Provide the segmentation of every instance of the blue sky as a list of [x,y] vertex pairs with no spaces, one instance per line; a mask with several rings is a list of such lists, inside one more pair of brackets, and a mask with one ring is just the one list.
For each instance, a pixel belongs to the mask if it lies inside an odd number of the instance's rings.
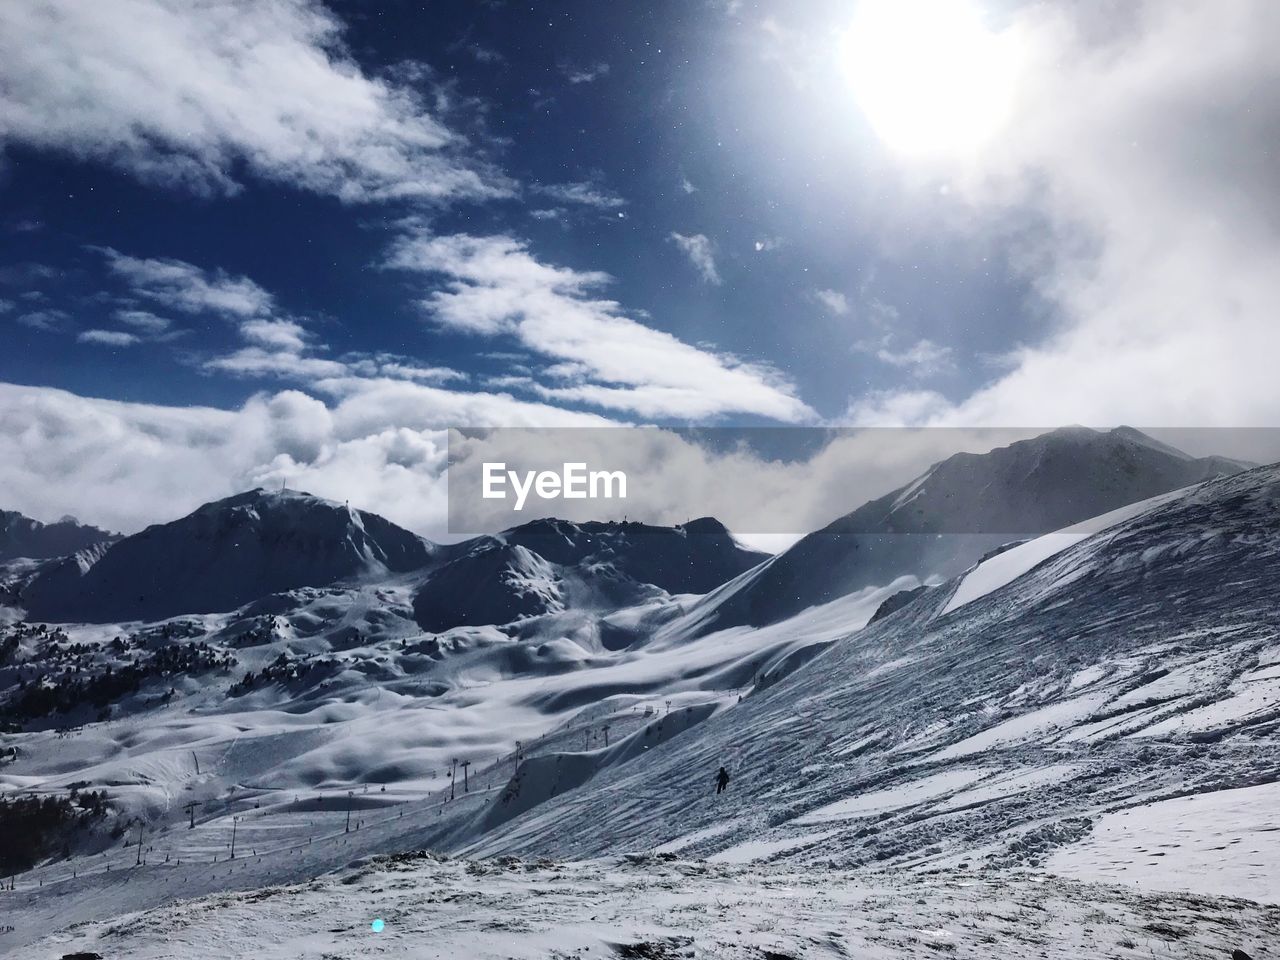
[[[731,398],[688,418],[757,422],[839,416],[855,396],[904,381],[926,382],[957,398],[986,375],[979,357],[1027,333],[1026,284],[1009,273],[996,249],[978,255],[926,232],[897,237],[894,249],[880,249],[868,211],[893,174],[858,176],[857,171],[883,161],[882,149],[848,101],[838,117],[816,115],[782,61],[769,60],[756,18],[715,4],[672,2],[630,12],[595,2],[536,5],[385,3],[379,15],[362,14],[360,4],[331,6],[350,63],[372,78],[400,70],[399,87],[429,105],[438,96],[451,102],[432,116],[469,143],[455,158],[507,196],[459,197],[445,204],[419,197],[344,203],[328,189],[300,190],[288,175],[262,177],[232,152],[217,164],[230,183],[171,184],[54,149],[17,145],[7,150],[5,231],[0,253],[13,306],[0,378],[112,398],[165,403],[239,404],[271,378],[235,376],[207,365],[241,345],[235,326],[173,303],[113,268],[112,252],[139,260],[179,260],[227,283],[245,277],[272,297],[271,316],[288,316],[306,328],[318,355],[395,353],[414,365],[455,369],[474,387],[528,365],[539,380],[557,359],[539,356],[511,337],[480,338],[436,325],[419,305],[444,279],[380,268],[406,217],[423,218],[415,233],[510,236],[542,263],[612,277],[595,288],[646,326],[776,372],[799,402],[793,410],[735,410]],[[162,336],[121,318],[118,311],[142,309],[170,323]],[[683,411],[614,408],[609,415],[681,421]],[[914,361],[902,358],[923,339],[937,346]],[[191,376],[163,375],[174,362],[191,367]],[[483,354],[523,354],[522,362]],[[565,399],[572,409],[602,409]]]
[[440,432],[450,426],[621,423],[695,424],[1271,424],[1276,413],[1267,366],[1241,343],[1270,333],[1277,290],[1266,266],[1277,245],[1273,179],[1276,68],[1265,44],[1279,18],[1265,0],[1133,5],[1124,11],[1050,2],[673,0],[646,4],[179,0],[17,0],[0,11],[0,438],[13,506],[41,515],[74,510],[126,528],[251,484],[299,476],[328,495],[353,494],[422,530],[439,517]]

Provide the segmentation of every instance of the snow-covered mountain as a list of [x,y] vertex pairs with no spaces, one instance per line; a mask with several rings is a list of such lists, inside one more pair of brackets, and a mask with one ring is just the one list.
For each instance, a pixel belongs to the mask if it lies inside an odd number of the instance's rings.
[[25,589],[24,603],[31,618],[53,622],[159,620],[173,615],[225,611],[276,592],[416,569],[430,563],[436,547],[379,516],[299,492],[258,489],[204,505],[187,516],[170,523],[155,525],[115,543],[90,562],[74,557],[40,573]]
[[542,520],[460,544],[438,547],[377,516],[295,491],[253,491],[203,506],[186,518],[153,527],[102,548],[100,543],[38,568],[20,594],[30,617],[54,622],[143,620],[224,611],[285,591],[422,571],[412,605],[420,626],[436,633],[463,626],[496,625],[571,609],[607,613],[665,595],[710,594],[688,617],[703,631],[777,622],[806,608],[908,576],[946,578],[1003,544],[1064,526],[1144,498],[1241,469],[1243,464],[1220,458],[1193,459],[1126,427],[1106,433],[1071,427],[979,455],[959,454],[940,463],[903,488],[871,501],[773,558],[741,547],[720,523],[707,517],[672,529],[633,523],[582,523]]
[[702,614],[707,629],[772,623],[817,604],[906,575],[945,578],[962,571],[985,554],[1009,542],[1043,534],[1153,496],[1216,477],[1234,474],[1251,465],[1219,457],[1193,458],[1128,427],[1102,432],[1070,426],[981,454],[960,453],[940,462],[912,482],[864,505],[805,538],[710,599]]
[[492,537],[482,537],[449,550],[451,558],[428,576],[414,598],[415,615],[422,628],[438,633],[463,625],[504,624],[520,618],[562,611],[570,607],[606,613],[665,594],[703,594],[762,562],[768,555],[742,547],[717,520],[705,518],[673,528],[633,523],[573,523],[557,520],[537,520]]
[[119,535],[93,526],[80,524],[74,517],[65,517],[55,523],[43,523],[13,511],[0,510],[0,563],[20,558],[45,559],[66,556],[102,543],[109,543],[119,539]]
[[412,607],[422,628],[437,633],[461,626],[500,624],[570,608],[607,613],[663,594],[702,594],[765,560],[768,555],[742,547],[717,520],[706,518],[672,528],[632,523],[580,523],[541,519],[496,535],[443,546],[426,541],[380,517],[298,491],[271,492],[259,489],[208,504],[179,520],[147,528],[132,537],[98,543],[36,567],[19,594],[30,618],[52,622],[148,621],[179,615],[228,611],[273,595],[306,587],[324,587],[349,581],[372,582],[411,572],[420,573]]
[[[1253,470],[1124,508],[1096,521],[1099,532],[1051,534],[997,555],[867,627],[836,640],[822,654],[713,714],[660,749],[629,757],[627,740],[575,791],[548,789],[543,804],[478,835],[483,815],[446,824],[425,843],[477,853],[586,857],[626,850],[663,849],[728,861],[763,857],[841,866],[883,864],[935,868],[968,864],[1043,866],[1088,879],[1133,882],[1155,889],[1210,889],[1280,903],[1280,844],[1263,813],[1280,803],[1280,635],[1275,584],[1280,581],[1280,466]],[[545,777],[573,783],[573,757],[540,761]],[[713,798],[711,776],[724,763],[735,777],[729,795]],[[664,716],[632,739],[644,740],[679,718]]]

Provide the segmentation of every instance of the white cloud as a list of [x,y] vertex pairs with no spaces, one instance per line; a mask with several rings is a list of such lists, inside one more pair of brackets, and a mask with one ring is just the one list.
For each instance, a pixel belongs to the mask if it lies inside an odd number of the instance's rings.
[[245,377],[276,377],[305,381],[344,376],[350,372],[346,363],[315,356],[312,352],[314,339],[296,320],[276,318],[253,318],[241,321],[238,332],[248,345],[226,355],[205,361],[204,369]]
[[309,381],[322,378],[347,375],[347,365],[337,361],[311,356],[304,356],[298,352],[282,349],[270,349],[249,345],[227,355],[214,358],[205,362],[204,369],[246,377],[277,377],[302,381]]
[[891,348],[887,341],[891,338],[886,338],[879,346],[859,345],[859,349],[872,353],[883,363],[906,370],[914,377],[921,378],[937,374],[954,368],[953,353],[950,347],[941,346],[926,338],[922,338],[907,348],[895,350]]
[[159,335],[165,333],[171,326],[170,321],[146,310],[128,309],[116,310],[114,315],[117,320],[147,335]]
[[49,265],[32,262],[22,262],[0,266],[0,283],[15,286],[29,286],[59,277],[61,271]]
[[897,389],[899,390],[873,391],[852,402],[841,420],[845,425],[861,427],[894,427],[906,424],[922,424],[946,421],[954,411],[952,403],[944,396],[936,391],[915,389]]
[[77,341],[83,343],[118,347],[134,345],[141,340],[137,335],[124,331],[100,329],[87,329],[77,334]]
[[[1116,10],[1060,4],[1026,6],[1011,21],[1025,55],[1013,118],[998,138],[966,168],[947,171],[954,199],[996,219],[1027,208],[1039,218],[1040,229],[1015,234],[1039,293],[1054,309],[1058,326],[1044,342],[1012,351],[1013,368],[959,404],[916,403],[915,414],[939,422],[984,423],[1008,422],[1170,425],[1242,425],[1275,423],[1280,417],[1274,358],[1280,351],[1280,328],[1275,319],[1280,287],[1280,195],[1275,188],[1275,131],[1280,128],[1280,65],[1273,40],[1280,35],[1280,6],[1269,0],[1231,0],[1206,4],[1147,1]],[[903,412],[903,404],[880,397],[881,412]]]
[[[312,337],[297,320],[276,315],[277,305],[272,294],[247,277],[228,274],[221,270],[206,270],[184,261],[170,258],[136,258],[111,249],[103,249],[111,271],[127,283],[132,295],[155,302],[170,310],[190,314],[215,314],[235,322],[246,345],[228,354],[206,359],[202,368],[242,377],[276,377],[306,381],[344,375],[349,371],[344,363],[313,355]],[[166,320],[144,310],[129,309],[116,311],[116,318],[153,339],[165,339]],[[117,345],[139,341],[139,334],[93,330],[94,342],[105,343],[108,334]]]
[[462,44],[459,48],[465,51],[479,63],[490,65],[504,64],[507,60],[500,52],[475,43]]
[[460,426],[617,426],[616,422],[597,415],[564,410],[553,406],[520,400],[503,393],[461,392],[398,379],[342,377],[317,382],[315,390],[338,401],[335,411],[345,436],[403,427],[418,430],[450,428]]
[[[248,378],[279,378],[311,383],[319,380],[349,377],[388,378],[439,384],[469,379],[467,373],[439,366],[423,366],[410,358],[388,353],[352,354],[336,359],[317,355],[328,350],[298,319],[279,315],[274,297],[252,280],[218,270],[208,271],[180,260],[133,258],[112,250],[103,250],[113,271],[127,281],[134,296],[150,299],[182,312],[219,314],[234,321],[244,345],[236,350],[199,361],[204,370]],[[116,309],[114,317],[137,332],[97,330],[87,331],[79,337],[84,342],[122,346],[146,340],[170,340],[183,332],[171,330],[169,321],[146,310]]]
[[442,366],[424,366],[409,358],[389,353],[353,353],[334,359],[318,355],[327,351],[328,347],[322,343],[296,319],[254,318],[240,323],[239,332],[246,345],[229,353],[204,360],[203,369],[248,378],[280,378],[310,384],[366,380],[403,380],[417,383],[438,385],[469,380],[469,374]]
[[570,84],[590,83],[609,74],[610,68],[608,62],[598,62],[590,66],[582,67],[562,66],[562,71]]
[[0,3],[0,143],[12,142],[108,163],[144,181],[178,186],[204,194],[229,194],[239,189],[238,172],[353,202],[405,198],[429,200],[507,195],[510,183],[467,155],[467,144],[430,113],[421,97],[406,83],[366,74],[343,45],[341,23],[317,0],[44,0]]
[[484,384],[491,388],[500,390],[517,389],[528,389],[536,385],[531,376],[510,374],[506,375],[487,376],[483,378]]
[[714,245],[708,237],[702,234],[684,235],[672,231],[670,238],[688,258],[705,282],[719,285],[722,281],[718,272],[714,256]]
[[592,292],[610,279],[605,273],[552,266],[535,258],[519,240],[503,236],[479,237],[460,235],[437,237],[407,233],[393,248],[386,266],[444,276],[446,285],[422,302],[434,320],[442,326],[476,335],[516,337],[523,346],[553,360],[576,364],[594,383],[550,390],[546,395],[563,401],[574,400],[650,417],[712,417],[729,413],[753,413],[789,423],[813,418],[813,412],[795,396],[794,388],[768,367],[695,347],[628,317],[617,302],[596,298]]
[[432,384],[442,384],[469,380],[470,376],[465,372],[450,368],[437,366],[425,367],[421,365],[390,354],[379,354],[375,358],[364,360],[347,360],[348,367],[352,372],[363,376],[392,378]]
[[627,203],[622,197],[600,185],[589,181],[582,181],[562,184],[535,184],[532,189],[536,192],[559,202],[579,204],[604,209],[615,209],[623,206]]
[[19,323],[30,328],[47,332],[52,332],[62,329],[70,318],[66,312],[56,309],[45,309],[27,312],[19,315],[14,319]]
[[210,312],[235,318],[264,317],[274,310],[274,298],[264,289],[247,277],[230,275],[221,270],[207,271],[184,261],[168,258],[135,258],[107,248],[102,250],[112,271],[128,284],[135,295],[154,301],[171,310],[191,314]]
[[491,393],[462,394],[405,381],[341,378],[321,384],[328,403],[294,390],[257,395],[236,410],[127,403],[83,397],[60,390],[0,383],[0,488],[5,491],[6,507],[43,519],[73,513],[87,521],[130,532],[184,514],[204,502],[260,485],[277,486],[281,482],[382,514],[427,535],[444,536],[445,496],[443,474],[446,428],[458,425],[601,426],[609,421]]
[[696,192],[698,188],[689,180],[687,176],[682,175],[680,179],[680,188],[686,195],[690,195]]
[[831,313],[838,316],[844,316],[849,314],[851,309],[848,299],[844,293],[830,289],[820,289],[813,292],[814,298]]
[[[87,398],[54,389],[0,383],[0,484],[8,507],[41,519],[74,513],[85,521],[128,532],[181,516],[202,503],[257,486],[288,486],[368,509],[434,539],[447,539],[445,467],[447,430],[458,427],[610,427],[596,430],[575,429],[555,435],[593,462],[606,462],[640,480],[616,509],[671,524],[689,520],[691,510],[720,517],[734,530],[805,533],[910,479],[939,458],[961,449],[988,450],[991,438],[960,431],[873,431],[840,434],[809,459],[792,461],[763,458],[741,447],[719,453],[695,444],[689,436],[658,429],[621,430],[603,418],[517,400],[503,393],[460,393],[400,380],[344,377],[316,384],[320,399],[295,390],[258,394],[238,408],[170,407]],[[545,444],[545,436],[500,429],[490,444],[469,447],[474,456],[507,446],[515,457],[522,443]],[[608,504],[557,500],[530,509],[530,519],[544,509],[580,519],[597,518]]]
[[240,334],[251,343],[263,347],[293,352],[300,352],[306,348],[306,331],[297,321],[282,319],[253,319],[240,324]]

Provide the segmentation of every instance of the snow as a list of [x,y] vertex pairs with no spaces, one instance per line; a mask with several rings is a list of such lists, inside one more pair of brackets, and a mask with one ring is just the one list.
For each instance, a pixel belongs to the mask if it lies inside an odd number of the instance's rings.
[[1059,554],[1090,536],[1131,519],[1178,496],[1178,492],[1174,491],[1134,503],[1052,533],[1039,537],[985,560],[964,576],[942,613],[946,614],[1000,589],[1045,561]]
[[956,791],[936,806],[936,810],[945,811],[983,804],[1072,779],[1088,767],[1080,764],[1057,764],[1023,771],[1001,774],[990,778],[975,786]]
[[721,850],[707,858],[708,862],[742,864],[767,860],[779,854],[812,846],[834,836],[834,832],[817,832],[772,841],[756,840],[748,841]]
[[1068,688],[1074,690],[1089,686],[1106,677],[1109,671],[1105,665],[1096,665],[1077,672],[1069,681]]
[[1277,828],[1276,812],[1280,807],[1280,782],[1242,788],[1207,792],[1140,805],[1101,816],[1086,839],[1056,851],[1046,863],[1049,870],[1084,880],[1130,884],[1144,890],[1210,892],[1280,905],[1280,832]]
[[82,620],[97,622],[164,619],[175,615],[226,611],[277,592],[351,579],[374,578],[424,567],[431,561],[435,546],[379,517],[297,491],[267,491],[259,489],[205,505],[182,519],[152,526],[112,544],[94,563],[77,570],[68,561],[40,575],[25,588],[24,602],[33,618],[63,622]]
[[[836,930],[851,955],[908,956],[948,943],[959,956],[992,956],[987,936],[998,936],[1004,955],[1121,955],[1126,940],[1157,956],[1206,955],[1229,944],[1203,918],[1247,910],[1264,931],[1276,912],[1212,899],[1222,894],[1274,900],[1280,855],[1264,825],[1275,805],[1277,679],[1275,503],[1280,502],[1280,469],[1270,468],[1163,497],[952,607],[963,582],[1015,548],[869,626],[870,614],[913,577],[851,591],[767,626],[716,622],[714,600],[643,586],[643,596],[608,594],[605,575],[527,565],[540,591],[556,577],[564,606],[506,624],[479,623],[428,634],[414,617],[423,569],[289,590],[237,610],[180,618],[217,648],[240,658],[233,672],[163,678],[176,697],[158,706],[149,687],[116,702],[111,720],[49,717],[0,740],[21,753],[0,766],[0,791],[63,792],[78,779],[107,787],[127,818],[144,821],[144,867],[120,840],[22,873],[4,908],[17,929],[0,946],[36,958],[101,945],[104,956],[197,955],[287,957],[434,950],[443,955],[537,956],[686,937],[713,955],[810,954]],[[245,670],[262,671],[282,654],[332,661],[320,674],[229,691]],[[70,639],[112,662],[112,639],[141,627],[109,623],[68,625]],[[417,849],[485,859],[481,862],[422,860],[350,869],[365,857]],[[1204,895],[1145,898],[1124,887],[1083,886],[1095,880]],[[814,912],[779,931],[775,917],[802,904]],[[711,778],[722,763],[733,775],[728,792],[715,796]],[[465,784],[448,779],[453,760],[472,760]],[[386,937],[368,941],[371,915],[388,919]],[[1147,929],[1155,924],[1188,931],[1171,939]],[[35,656],[38,641],[23,639],[21,658]],[[202,803],[189,830],[184,806]],[[227,863],[234,822],[238,858]],[[270,635],[250,634],[269,615]],[[517,868],[498,858],[536,858]]]
[[1110,698],[1107,693],[1098,693],[1055,703],[1007,720],[950,746],[933,756],[933,760],[944,761],[968,756],[1069,726],[1093,713]]
[[962,768],[942,772],[902,785],[853,796],[815,809],[797,818],[795,822],[800,825],[816,824],[836,820],[846,820],[916,805],[922,801],[953,793],[991,774],[991,769],[974,768],[970,769]]
[[1230,696],[1205,706],[1179,713],[1132,734],[1138,737],[1163,737],[1175,734],[1182,735],[1218,731],[1245,723],[1250,720],[1280,718],[1280,678],[1256,680],[1238,689]]
[[654,847],[651,852],[655,854],[669,854],[676,853],[707,840],[713,839],[732,830],[733,824],[718,824],[713,826],[667,842]]
[[[609,859],[580,863],[445,860],[410,855],[356,864],[311,883],[218,894],[47,933],[23,949],[24,959],[51,960],[79,951],[138,960],[215,956],[226,960],[289,960],[360,956],[504,960],[712,957],[734,960],[812,956],[853,956],[871,960],[934,955],[1072,960],[1085,956],[1139,956],[1169,960],[1191,956],[1228,956],[1234,947],[1259,957],[1280,935],[1280,911],[1240,902],[1193,896],[1161,896],[1043,876],[1003,878],[965,871],[931,877],[646,859]],[[20,911],[16,935],[30,935],[27,914]]]

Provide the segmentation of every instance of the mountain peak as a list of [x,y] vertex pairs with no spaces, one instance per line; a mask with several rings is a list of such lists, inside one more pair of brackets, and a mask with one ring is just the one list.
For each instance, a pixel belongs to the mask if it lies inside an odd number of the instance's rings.
[[14,511],[0,510],[0,562],[19,558],[46,559],[70,555],[103,543],[119,539],[119,535],[93,526],[80,524],[74,517],[66,516],[54,523],[47,524]]
[[307,586],[322,586],[345,580],[418,569],[431,562],[436,546],[380,517],[300,491],[255,489],[202,505],[184,518],[147,528],[112,545],[92,567],[74,574],[63,567],[37,579],[29,591],[28,608],[33,616],[49,620],[122,621],[231,610],[263,596]]
[[261,486],[230,495],[226,497],[203,504],[199,509],[204,510],[263,503],[267,504],[297,502],[312,502],[334,507],[341,506],[334,501],[313,494],[306,491],[289,488],[268,488]]
[[450,560],[430,573],[414,598],[415,617],[423,628],[438,633],[456,626],[498,623],[560,610],[576,599],[588,605],[614,604],[652,595],[655,587],[670,594],[704,594],[767,559],[767,555],[740,546],[718,520],[704,518],[674,527],[612,521],[573,522],[545,517],[522,524],[497,535],[453,546]]
[[1104,435],[1101,431],[1079,424],[1069,424],[1051,430],[1032,439],[1046,440],[1055,438],[1087,440],[1097,438]]
[[731,533],[720,520],[709,516],[690,520],[679,526],[687,533],[696,535],[719,536],[727,536]]
[[802,610],[870,586],[886,585],[901,576],[951,576],[968,567],[986,552],[1008,542],[1060,529],[1160,494],[1239,471],[1244,465],[1214,457],[1196,459],[1128,427],[1105,432],[1070,425],[978,454],[960,452],[937,463],[911,483],[867,503],[774,557],[752,580],[720,597],[715,626],[771,623]]

